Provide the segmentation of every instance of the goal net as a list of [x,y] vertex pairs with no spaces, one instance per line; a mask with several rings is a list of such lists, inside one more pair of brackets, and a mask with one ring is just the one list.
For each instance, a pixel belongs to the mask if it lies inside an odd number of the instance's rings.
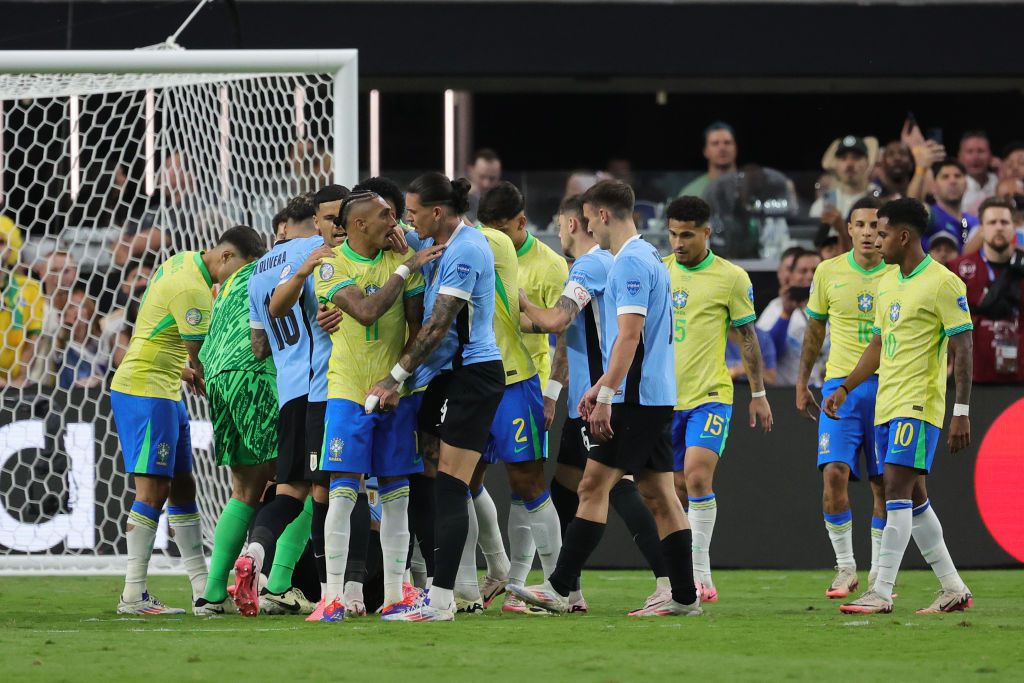
[[[0,279],[3,285],[0,330],[0,573],[34,571],[87,573],[124,571],[126,513],[132,497],[132,482],[125,472],[108,399],[110,380],[125,351],[149,276],[174,252],[211,247],[222,230],[237,224],[249,225],[272,239],[272,218],[291,197],[330,182],[354,184],[357,174],[356,51],[191,51],[168,49],[118,52],[0,52]],[[212,431],[206,401],[187,394],[199,503],[208,547],[212,542],[213,527],[230,494],[230,473],[215,465]],[[164,514],[156,542],[154,570],[176,571]]]

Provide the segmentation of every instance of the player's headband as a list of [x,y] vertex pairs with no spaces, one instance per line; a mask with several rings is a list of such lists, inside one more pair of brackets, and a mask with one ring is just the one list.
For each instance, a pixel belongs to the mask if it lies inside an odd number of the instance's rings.
[[335,225],[341,227],[345,227],[352,206],[360,202],[381,198],[378,193],[370,191],[364,191],[349,194],[342,202],[338,217],[335,220]]

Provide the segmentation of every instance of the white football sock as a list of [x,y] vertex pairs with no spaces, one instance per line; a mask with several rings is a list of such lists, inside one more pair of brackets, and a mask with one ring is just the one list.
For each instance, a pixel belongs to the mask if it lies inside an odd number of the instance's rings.
[[325,521],[325,545],[327,582],[327,589],[325,595],[325,604],[329,604],[335,597],[343,601],[344,589],[344,579],[349,549],[351,525],[351,514],[357,500],[357,488],[336,485],[339,480],[334,480],[331,487],[328,511]]
[[702,577],[711,573],[710,558],[709,552],[714,528],[717,516],[717,499],[714,492],[706,496],[696,497],[690,497],[688,517],[692,532],[692,559],[694,572]]
[[208,571],[204,554],[200,515],[197,510],[193,513],[178,513],[176,506],[168,506],[168,516],[171,535],[179,552],[181,560],[191,584],[194,602],[204,594],[208,576]]
[[127,562],[124,591],[121,598],[127,602],[135,602],[141,600],[147,589],[148,566],[151,557],[156,535],[156,525],[150,526],[130,521],[135,526],[126,532],[127,550]]
[[912,534],[912,500],[887,500],[887,519],[881,542],[878,565],[878,575],[872,589],[882,597],[891,600],[892,592],[900,566]]
[[[346,606],[355,600],[364,601],[363,592],[363,583],[354,581],[346,581],[344,587],[344,597],[343,601]],[[385,605],[390,604],[385,601]]]
[[533,501],[529,501],[524,504],[530,524],[536,551],[539,556],[545,577],[549,576],[554,572],[561,546],[561,531],[560,522],[557,511],[551,501],[549,492],[545,491],[542,495]]
[[883,531],[885,524],[885,519],[873,516],[871,530],[871,556],[870,575],[873,576],[877,575],[878,567],[878,559],[880,550]]
[[[856,565],[853,548],[853,531],[852,512],[848,509],[842,512],[833,514],[824,513],[825,525],[836,556],[836,565],[840,568],[848,568],[855,569]],[[693,514],[691,513],[691,525],[693,522]]]
[[471,600],[477,600],[481,598],[477,571],[476,552],[479,530],[475,507],[471,501],[467,501],[468,507],[468,522],[467,535],[458,570],[454,587],[454,591],[461,598]]
[[254,572],[258,575],[262,570],[266,552],[261,543],[253,541],[247,544],[244,553],[250,555],[254,560]]
[[481,487],[480,491],[472,496],[473,503],[479,527],[479,536],[478,543],[487,563],[487,574],[492,577],[500,579],[508,576],[510,568],[510,562],[503,543],[496,507],[486,488]]
[[402,587],[409,547],[410,535],[408,520],[409,488],[408,481],[398,481],[381,487],[379,494],[382,506],[382,515],[380,527],[380,538],[383,560],[384,586],[384,606],[400,602],[403,598]]
[[435,586],[431,586],[429,590],[428,599],[430,605],[435,608],[448,610],[454,612],[455,608],[454,597],[454,592],[450,589],[445,589]]
[[964,590],[965,586],[952,560],[943,538],[943,532],[941,524],[929,500],[913,510],[912,527],[912,536],[922,555],[929,564],[945,590],[958,592]]
[[529,515],[525,508],[523,501],[513,496],[510,507],[508,521],[508,532],[510,548],[511,564],[509,575],[509,585],[524,585],[529,572],[532,568],[533,560],[536,550]]

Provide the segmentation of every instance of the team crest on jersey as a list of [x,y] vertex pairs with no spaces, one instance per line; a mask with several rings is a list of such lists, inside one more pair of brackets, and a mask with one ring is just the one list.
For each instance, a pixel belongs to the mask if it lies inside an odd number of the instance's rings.
[[464,279],[470,274],[471,268],[469,264],[463,263],[457,263],[456,270],[458,275],[460,279]]
[[335,438],[330,441],[329,448],[329,460],[336,462],[341,462],[344,445],[344,441],[340,438]]
[[163,442],[158,444],[156,452],[156,465],[162,467],[167,466],[170,453],[170,447],[168,443]]
[[286,264],[282,269],[279,278],[281,280],[283,280],[292,274],[293,269],[291,264]]
[[688,300],[688,293],[684,290],[677,290],[673,293],[672,298],[673,306],[677,309],[684,309]]
[[754,300],[754,291],[752,286],[750,286],[747,291],[747,295],[750,301],[753,302]]
[[872,311],[873,307],[873,297],[870,293],[862,292],[857,296],[858,309],[860,312],[865,313]]
[[957,298],[957,304],[964,312],[968,312],[969,309],[967,299],[964,295]]
[[319,269],[319,276],[321,280],[325,281],[330,279],[334,274],[334,266],[329,263],[322,263]]
[[822,433],[819,439],[819,453],[826,454],[830,452],[830,434],[827,432]]
[[890,321],[894,323],[898,320],[900,315],[901,307],[899,302],[896,302],[890,305],[889,312],[889,317]]
[[636,279],[631,279],[626,281],[625,285],[627,291],[630,296],[635,296],[639,292],[640,288],[640,281]]
[[192,326],[197,326],[202,322],[203,318],[202,312],[196,308],[189,308],[185,314],[185,322]]

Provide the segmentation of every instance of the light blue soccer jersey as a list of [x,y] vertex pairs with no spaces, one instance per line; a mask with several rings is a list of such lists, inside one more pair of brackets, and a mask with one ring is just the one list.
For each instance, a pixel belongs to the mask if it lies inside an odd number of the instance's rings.
[[425,386],[440,371],[454,367],[490,361],[501,361],[501,356],[493,333],[493,321],[495,301],[495,283],[494,258],[486,237],[480,232],[460,224],[449,241],[442,257],[422,270],[427,284],[424,299],[424,324],[431,318],[433,308],[439,294],[454,296],[467,302],[444,340],[416,373],[415,387]]
[[[602,322],[615,316],[605,292],[609,272],[613,262],[612,254],[595,246],[591,251],[575,260],[569,273],[567,285],[578,285],[586,290],[591,300],[580,312],[566,331],[566,343],[569,368],[569,384],[567,400],[569,418],[579,418],[578,404],[584,393],[593,386],[603,374],[606,367],[602,347]],[[577,296],[572,296],[575,301],[581,301]]]
[[609,312],[604,321],[604,363],[606,368],[618,333],[617,316],[631,313],[645,316],[643,332],[632,364],[614,401],[651,406],[676,406],[676,388],[669,275],[655,248],[637,236],[628,241],[614,257],[606,291],[606,298],[611,299]]
[[[279,405],[283,405],[292,399],[310,394],[310,400],[326,401],[326,373],[331,349],[329,337],[315,323],[317,303],[311,293],[312,283],[307,280],[302,295],[286,316],[273,319],[269,313],[269,302],[277,285],[290,278],[313,250],[324,243],[321,236],[280,241],[258,261],[249,282],[250,324],[252,328],[266,330],[278,375],[277,380]],[[317,333],[324,338],[315,353],[314,345]]]

